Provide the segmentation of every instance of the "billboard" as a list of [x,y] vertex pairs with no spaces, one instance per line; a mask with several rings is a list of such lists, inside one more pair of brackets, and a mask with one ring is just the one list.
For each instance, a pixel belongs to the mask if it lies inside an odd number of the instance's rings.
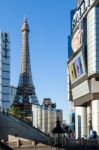
[[70,63],[68,65],[70,77],[71,83],[73,83],[79,79],[86,74],[84,61],[83,56],[81,51],[75,58],[74,57],[72,61],[70,61]]
[[82,46],[83,40],[83,33],[82,24],[80,24],[78,29],[77,30],[74,34],[72,38],[72,48],[74,53]]

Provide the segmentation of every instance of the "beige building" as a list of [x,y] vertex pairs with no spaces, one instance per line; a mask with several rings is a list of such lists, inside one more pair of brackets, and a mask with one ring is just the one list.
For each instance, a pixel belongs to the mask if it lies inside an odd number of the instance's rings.
[[32,105],[33,119],[33,126],[34,126],[44,132],[48,134],[51,134],[52,129],[56,126],[56,121],[59,116],[59,120],[60,120],[62,124],[63,118],[62,110],[60,109],[56,109],[56,105],[50,101],[52,100],[48,98],[49,99],[44,99],[43,104],[41,105],[34,105],[34,104]]

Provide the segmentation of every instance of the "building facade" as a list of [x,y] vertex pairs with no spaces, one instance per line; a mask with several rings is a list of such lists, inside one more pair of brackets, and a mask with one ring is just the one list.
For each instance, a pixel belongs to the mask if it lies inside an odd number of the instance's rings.
[[[63,118],[63,114],[61,109],[56,109],[56,105],[53,104],[55,103],[52,104],[51,99],[47,98],[49,99],[46,98],[46,100],[45,98],[42,105],[34,105],[34,104],[32,105],[33,121],[33,126],[34,126],[40,130],[46,133],[47,134],[51,134],[52,129],[56,126],[56,121],[58,117],[62,124]],[[52,106],[51,108],[51,104],[54,105],[55,107]],[[43,104],[45,103],[46,105]]]
[[9,108],[10,102],[10,40],[9,35],[8,33],[0,32],[0,109],[5,111]]
[[75,124],[76,138],[87,136],[88,138],[90,130],[92,130],[96,131],[98,136],[99,136],[99,0],[78,0],[77,3],[77,8],[74,14],[72,21],[72,36],[71,40],[72,50],[72,56],[69,58],[68,63],[69,72],[71,87],[73,101],[75,109]]

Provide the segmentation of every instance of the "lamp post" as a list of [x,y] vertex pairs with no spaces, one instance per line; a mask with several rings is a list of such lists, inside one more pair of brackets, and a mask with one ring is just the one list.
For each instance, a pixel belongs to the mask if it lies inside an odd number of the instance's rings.
[[59,118],[57,118],[56,125],[55,129],[54,127],[52,131],[55,141],[55,146],[59,149],[57,150],[61,149],[59,148],[62,147],[63,143],[63,140],[64,136],[63,136],[66,132],[66,130],[65,129],[61,127]]

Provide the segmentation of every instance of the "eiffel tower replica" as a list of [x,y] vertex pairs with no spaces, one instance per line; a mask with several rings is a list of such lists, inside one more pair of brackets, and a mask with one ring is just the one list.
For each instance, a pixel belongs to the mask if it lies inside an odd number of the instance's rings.
[[21,70],[19,78],[19,83],[18,85],[16,94],[14,102],[14,106],[15,106],[19,107],[21,111],[30,112],[32,108],[32,104],[38,104],[38,100],[35,92],[35,88],[33,84],[31,70],[30,60],[29,47],[29,26],[26,18],[25,16],[24,21],[22,27],[22,59]]

